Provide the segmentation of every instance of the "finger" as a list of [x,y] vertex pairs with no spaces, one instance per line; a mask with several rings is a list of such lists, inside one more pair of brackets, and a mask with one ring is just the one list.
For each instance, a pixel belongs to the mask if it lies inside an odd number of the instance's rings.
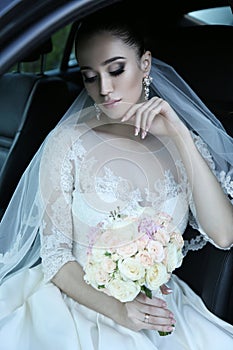
[[146,329],[152,329],[163,332],[171,332],[175,329],[174,328],[176,322],[175,319],[169,318],[171,319],[159,317],[151,315],[147,313],[146,313],[142,315],[141,323],[143,328]]
[[139,104],[135,104],[131,106],[122,118],[121,121],[123,122],[128,121],[135,115],[136,111],[139,107]]
[[151,103],[143,106],[142,107],[140,110],[141,114],[141,129],[146,131],[147,132],[148,132],[150,127],[153,120],[156,116],[157,114],[157,110],[159,110],[156,102],[151,101]]
[[150,317],[154,317],[163,318],[165,320],[173,319],[171,320],[174,321],[175,317],[172,311],[169,310],[169,309],[157,307],[146,307],[140,310],[140,312],[144,314],[146,313],[150,315],[152,316]]
[[162,293],[163,294],[167,295],[172,293],[174,291],[165,284],[163,284],[160,288],[160,289]]
[[146,124],[146,129],[149,129],[153,120],[157,115],[161,114],[162,108],[163,110],[163,105],[165,101],[164,100],[160,98],[156,98],[156,100],[153,100],[153,102],[148,109],[148,115],[146,119],[147,125]]
[[132,120],[134,118],[135,131],[135,135],[136,137],[139,133],[141,129],[145,132],[146,126],[147,114],[151,112],[152,111],[152,107],[151,107],[154,103],[154,99],[149,100],[144,103],[140,104],[136,104],[130,107],[126,114],[124,116],[121,120],[123,122],[128,121],[128,122]]
[[157,297],[153,297],[152,299],[147,297],[144,293],[140,293],[136,298],[137,301],[141,304],[145,305],[149,305],[158,307],[165,308],[167,307],[167,303],[162,299]]
[[[135,115],[138,108],[138,104],[136,104],[129,108],[129,109],[126,114],[125,114],[121,120],[121,122],[127,122],[132,125],[134,126],[134,135],[137,137],[140,131],[140,127],[135,126]],[[136,123],[139,124],[140,126],[140,123]]]
[[155,325],[168,326],[170,326],[175,325],[176,321],[174,317],[168,317],[170,318],[156,316],[150,315],[148,321],[148,323]]
[[[150,100],[150,103],[143,104],[136,112],[136,115],[139,114],[139,116],[137,119],[137,130],[139,129],[140,130],[141,128],[141,137],[144,139],[148,132],[152,124],[156,117],[160,114],[162,107],[163,100],[160,98],[155,97]],[[140,127],[139,125],[140,122]]]

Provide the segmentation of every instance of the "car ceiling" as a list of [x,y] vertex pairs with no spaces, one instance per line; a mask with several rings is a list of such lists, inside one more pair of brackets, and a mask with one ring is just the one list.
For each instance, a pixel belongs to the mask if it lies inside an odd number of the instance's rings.
[[[211,7],[226,6],[232,5],[232,0],[181,0],[177,1],[171,0],[166,1],[162,0],[159,2],[156,0],[156,7],[154,0],[148,0],[144,2],[137,0],[80,0],[76,1],[66,0],[33,0],[22,0],[6,1],[1,1],[0,14],[0,24],[2,57],[0,61],[0,75],[14,63],[16,59],[20,59],[32,49],[46,39],[62,26],[73,20],[75,20],[106,5],[111,5],[117,2],[123,2],[127,7],[131,8],[135,18],[143,18],[149,26],[154,26],[155,18],[158,28],[171,25],[177,21],[186,13],[194,10]],[[156,9],[151,11],[151,7]],[[156,16],[158,12],[160,16]]]

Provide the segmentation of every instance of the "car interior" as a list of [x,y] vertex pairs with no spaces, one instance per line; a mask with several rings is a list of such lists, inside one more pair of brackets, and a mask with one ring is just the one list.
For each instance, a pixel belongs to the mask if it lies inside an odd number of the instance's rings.
[[[70,29],[64,50],[59,69],[48,71],[45,68],[46,55],[54,49],[51,37],[47,38],[44,43],[17,64],[16,70],[7,72],[0,77],[0,113],[5,117],[0,119],[0,215],[2,216],[17,184],[24,170],[48,133],[56,124],[81,90],[83,86],[77,62],[71,62],[75,31],[79,23],[75,21],[70,24]],[[170,64],[187,82],[222,123],[229,134],[233,136],[233,26],[199,24],[183,16],[187,8],[182,12],[178,5],[176,13],[173,7],[167,16],[162,16],[155,25],[149,14],[144,17],[136,14],[134,18],[140,18],[140,26],[144,20],[148,29],[147,33],[147,43],[154,56]],[[209,310],[227,322],[233,324],[233,249],[227,250],[221,250],[208,243],[199,251],[189,251],[181,267],[174,271],[202,298]],[[32,62],[40,60],[41,71],[34,73],[21,71],[21,62]],[[185,239],[193,239],[198,233],[189,225],[185,233]],[[168,24],[165,32],[163,21]],[[135,11],[140,11],[140,7],[135,6]]]

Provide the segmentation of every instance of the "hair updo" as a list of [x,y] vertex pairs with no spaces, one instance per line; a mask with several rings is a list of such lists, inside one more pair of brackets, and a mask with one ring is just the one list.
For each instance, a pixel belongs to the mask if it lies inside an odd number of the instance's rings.
[[94,13],[85,18],[80,24],[76,34],[75,41],[75,51],[77,55],[78,46],[87,39],[96,34],[103,32],[107,32],[112,35],[121,40],[127,45],[135,50],[138,60],[141,58],[145,51],[145,45],[143,31],[140,23],[136,21],[132,22],[132,15],[126,14],[127,11],[122,7],[117,5],[105,8]]

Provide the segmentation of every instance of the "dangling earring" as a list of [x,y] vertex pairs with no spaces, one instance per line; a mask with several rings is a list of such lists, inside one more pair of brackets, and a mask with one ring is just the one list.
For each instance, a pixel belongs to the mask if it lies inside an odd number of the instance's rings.
[[152,77],[148,76],[145,76],[143,79],[144,92],[145,100],[148,100],[149,99],[149,95],[150,91],[149,87],[152,81]]
[[96,116],[97,120],[100,120],[101,110],[97,104],[95,103],[94,102],[95,113],[96,111]]

